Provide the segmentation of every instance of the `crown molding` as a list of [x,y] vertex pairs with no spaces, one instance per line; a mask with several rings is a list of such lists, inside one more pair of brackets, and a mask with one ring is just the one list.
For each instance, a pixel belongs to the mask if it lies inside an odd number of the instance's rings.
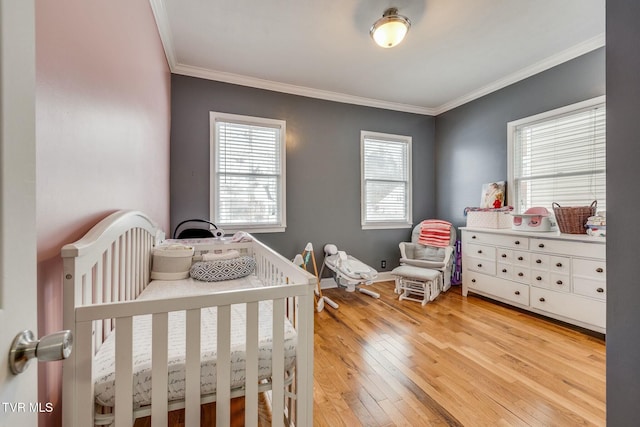
[[175,49],[174,46],[168,17],[165,4],[163,0],[149,0],[161,41],[170,70],[172,73],[176,63]]
[[176,55],[166,8],[164,0],[149,0],[154,16],[169,67],[172,73],[279,92],[331,101],[411,113],[432,116],[436,116],[450,110],[496,91],[606,45],[604,33],[523,69],[451,101],[434,108],[398,103],[299,86],[225,72],[217,71],[177,63]]
[[412,105],[392,102],[329,91],[294,85],[262,79],[231,73],[218,71],[181,64],[177,64],[172,71],[175,74],[201,78],[279,92],[337,102],[405,112],[431,116],[434,115],[434,109]]
[[302,96],[371,107],[418,114],[433,116],[435,109],[429,108],[350,95],[272,81],[225,72],[217,71],[181,64],[177,60],[166,7],[163,0],[149,0],[152,9],[167,61],[171,72],[176,74],[229,83]]
[[438,115],[496,91],[568,61],[602,47],[606,44],[605,34],[603,33],[595,37],[585,41],[568,49],[522,69],[514,73],[492,83],[442,105],[434,109],[436,115]]

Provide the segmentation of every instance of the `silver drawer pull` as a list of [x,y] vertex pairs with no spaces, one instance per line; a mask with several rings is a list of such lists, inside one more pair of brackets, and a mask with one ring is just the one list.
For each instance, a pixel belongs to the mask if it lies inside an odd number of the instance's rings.
[[604,291],[604,289],[602,288],[598,288],[595,290],[599,293],[603,293]]
[[540,303],[541,302],[545,302],[545,298],[544,297],[540,297],[542,298],[539,298]]
[[599,268],[596,269],[596,272],[601,273],[605,270],[604,269],[599,267]]

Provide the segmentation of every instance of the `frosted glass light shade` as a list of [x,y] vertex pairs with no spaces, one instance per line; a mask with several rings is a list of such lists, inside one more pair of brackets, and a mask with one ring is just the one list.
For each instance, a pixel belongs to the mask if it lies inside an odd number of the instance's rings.
[[391,48],[402,42],[411,25],[409,19],[403,16],[399,15],[396,8],[390,8],[385,11],[382,18],[375,22],[370,31],[370,35],[378,45],[384,48]]

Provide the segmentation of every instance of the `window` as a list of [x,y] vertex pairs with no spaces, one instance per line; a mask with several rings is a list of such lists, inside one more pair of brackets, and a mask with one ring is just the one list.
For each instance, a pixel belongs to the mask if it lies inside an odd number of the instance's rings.
[[211,181],[210,190],[211,216],[217,225],[229,231],[245,230],[255,232],[267,232],[284,231],[286,225],[285,210],[285,145],[286,125],[285,121],[210,112],[211,138]]
[[513,122],[508,123],[508,137],[509,179],[508,183],[509,203],[513,205],[516,212],[521,213],[532,207],[545,207],[551,211],[553,201],[563,206],[585,206],[597,199],[598,210],[606,210],[606,134],[605,98],[604,96]]
[[387,228],[406,228],[412,226],[411,139],[412,137],[361,131],[361,197],[362,229]]

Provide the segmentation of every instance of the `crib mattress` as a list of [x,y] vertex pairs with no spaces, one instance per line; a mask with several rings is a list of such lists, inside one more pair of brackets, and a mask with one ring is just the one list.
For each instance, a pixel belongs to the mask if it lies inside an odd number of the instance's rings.
[[[133,398],[135,408],[151,404],[151,354],[152,340],[151,315],[134,317],[133,324]],[[261,281],[252,275],[241,279],[213,283],[197,281],[191,278],[177,281],[152,281],[138,298],[147,300],[207,294],[228,290],[234,290],[262,286]],[[182,400],[185,394],[185,312],[170,312],[169,317],[168,358],[168,401]],[[201,394],[216,393],[217,330],[217,308],[202,309],[201,315]],[[96,403],[105,406],[113,406],[115,399],[115,330],[101,346],[94,360],[94,376]],[[244,387],[245,373],[246,355],[245,350],[246,320],[245,304],[231,305],[231,389]],[[272,301],[261,301],[259,305],[259,380],[268,379],[271,375],[272,332]],[[291,370],[294,364],[297,339],[296,331],[288,320],[285,320],[285,370]]]

